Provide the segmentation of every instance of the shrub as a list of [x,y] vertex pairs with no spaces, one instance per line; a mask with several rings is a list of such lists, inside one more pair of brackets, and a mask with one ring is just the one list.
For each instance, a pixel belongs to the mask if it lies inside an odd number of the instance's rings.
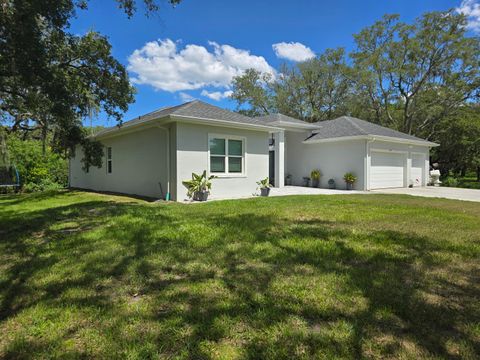
[[448,187],[457,187],[459,184],[459,182],[455,177],[449,176],[442,181],[442,185]]
[[15,165],[19,173],[20,181],[23,190],[28,192],[62,188],[67,186],[68,182],[68,165],[67,160],[55,153],[48,147],[44,155],[42,152],[42,145],[40,141],[36,140],[23,140],[14,134],[10,134],[7,139],[7,145],[9,154],[10,162]]

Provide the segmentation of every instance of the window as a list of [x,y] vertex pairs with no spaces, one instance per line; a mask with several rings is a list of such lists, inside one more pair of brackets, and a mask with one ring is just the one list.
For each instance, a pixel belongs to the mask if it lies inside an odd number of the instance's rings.
[[210,166],[210,173],[215,174],[240,175],[244,174],[244,144],[245,142],[243,138],[232,138],[220,136],[211,136],[209,140]]
[[111,147],[107,147],[107,173],[112,173],[112,149]]

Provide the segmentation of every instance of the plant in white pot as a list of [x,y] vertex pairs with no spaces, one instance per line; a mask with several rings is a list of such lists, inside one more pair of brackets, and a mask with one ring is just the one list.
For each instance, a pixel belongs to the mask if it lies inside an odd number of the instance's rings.
[[268,177],[264,179],[257,182],[258,187],[259,185],[260,192],[260,196],[269,196],[271,185],[269,181],[269,179]]
[[348,190],[352,190],[353,188],[353,184],[356,182],[357,178],[353,173],[347,172],[344,176],[343,178],[346,183],[346,189]]
[[210,192],[212,185],[211,179],[213,179],[217,177],[212,175],[207,177],[205,169],[201,175],[192,173],[192,179],[183,181],[182,183],[187,189],[187,196],[192,199],[196,201],[206,201]]

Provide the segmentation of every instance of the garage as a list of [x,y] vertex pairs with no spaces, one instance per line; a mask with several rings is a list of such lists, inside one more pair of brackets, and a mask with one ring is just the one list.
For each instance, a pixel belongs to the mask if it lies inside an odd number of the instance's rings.
[[416,153],[412,154],[411,163],[410,179],[413,186],[422,186],[424,183],[425,161],[425,156],[422,154],[414,154]]
[[371,154],[370,179],[370,189],[392,188],[399,187],[404,187],[405,172],[406,166],[406,154],[396,152],[394,153],[390,152],[372,151]]

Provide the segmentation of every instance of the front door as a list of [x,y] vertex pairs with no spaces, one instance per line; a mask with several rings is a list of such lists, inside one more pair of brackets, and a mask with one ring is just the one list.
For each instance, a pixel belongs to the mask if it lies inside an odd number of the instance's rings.
[[275,182],[275,151],[269,151],[269,181],[272,186],[274,186]]

